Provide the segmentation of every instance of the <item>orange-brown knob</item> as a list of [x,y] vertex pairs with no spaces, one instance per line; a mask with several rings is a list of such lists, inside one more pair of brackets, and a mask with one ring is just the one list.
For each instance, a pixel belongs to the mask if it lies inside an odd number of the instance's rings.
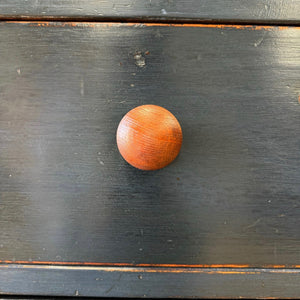
[[119,124],[117,131],[117,142],[118,148],[121,154],[126,161],[133,166],[139,169],[146,170],[156,170],[164,167],[171,163],[178,155],[182,144],[182,132],[181,127],[174,115],[167,110],[159,106],[153,105],[142,105],[131,110],[125,115]]

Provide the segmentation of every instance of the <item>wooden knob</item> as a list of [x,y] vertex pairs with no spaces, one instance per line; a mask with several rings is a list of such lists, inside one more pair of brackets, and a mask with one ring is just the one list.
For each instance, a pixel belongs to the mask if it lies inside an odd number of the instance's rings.
[[133,109],[126,114],[120,122],[117,131],[117,142],[118,148],[121,154],[126,161],[133,166],[139,169],[146,170],[156,170],[164,167],[171,163],[178,155],[182,144],[182,132],[180,124],[173,114],[167,110],[159,106],[153,105],[142,105]]

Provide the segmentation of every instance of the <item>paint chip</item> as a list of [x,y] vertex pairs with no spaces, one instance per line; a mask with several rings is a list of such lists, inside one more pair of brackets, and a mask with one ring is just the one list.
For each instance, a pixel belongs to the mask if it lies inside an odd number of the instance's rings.
[[84,90],[84,81],[85,80],[81,79],[80,86],[80,92],[81,96],[84,96],[85,91]]
[[146,64],[145,58],[143,57],[141,52],[139,51],[140,52],[136,52],[135,56],[134,54],[135,63],[137,66],[141,68],[145,66]]
[[98,161],[100,165],[104,165],[104,162],[102,160],[98,159]]

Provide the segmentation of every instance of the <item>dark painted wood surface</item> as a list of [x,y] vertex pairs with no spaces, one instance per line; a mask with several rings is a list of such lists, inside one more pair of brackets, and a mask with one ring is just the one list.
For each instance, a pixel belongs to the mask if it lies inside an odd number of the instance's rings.
[[[293,269],[279,270],[256,269],[246,269],[242,271],[238,269],[185,269],[163,268],[159,269],[147,268],[110,268],[80,267],[69,268],[59,267],[50,268],[29,266],[5,266],[0,266],[0,288],[2,293],[14,291],[20,294],[31,295],[33,290],[35,295],[66,296],[83,296],[123,297],[184,298],[262,298],[268,297],[285,298],[298,298],[300,294],[300,271]],[[288,282],[288,288],[284,288],[284,282]],[[4,268],[6,272],[1,272]]]
[[122,19],[128,19],[128,18],[148,20],[158,19],[163,20],[176,20],[242,22],[275,23],[295,23],[300,21],[300,1],[298,0],[224,0],[179,0],[174,1],[166,0],[141,0],[137,1],[133,0],[123,0],[113,1],[105,0],[101,1],[95,0],[62,0],[58,1],[48,0],[2,0],[0,3],[0,18],[13,18],[17,17],[30,18],[34,17],[43,18],[47,18],[51,17],[58,18],[86,18],[101,20],[109,18]]
[[[80,23],[76,24],[54,23],[0,24],[1,43],[0,162],[0,189],[1,193],[0,214],[0,260],[74,261],[122,263],[185,264],[247,264],[258,266],[269,264],[300,264],[299,250],[300,244],[300,171],[300,107],[299,103],[300,31],[296,28],[179,27]],[[117,150],[115,135],[118,124],[124,114],[136,106],[149,103],[160,105],[171,111],[181,123],[184,139],[181,154],[172,165],[159,171],[145,172],[134,169],[124,162]],[[145,59],[145,67],[140,67],[134,57],[139,51]]]
[[[0,261],[8,263],[54,263],[125,264],[129,267],[140,264],[151,266],[174,264],[206,266],[219,265],[263,268],[281,265],[300,268],[300,210],[300,99],[300,29],[292,27],[268,27],[205,25],[198,26],[130,24],[12,22],[0,24]],[[150,281],[138,280],[137,273],[124,275],[91,269],[88,277],[83,276],[84,269],[72,273],[73,267],[10,266],[3,265],[0,269],[1,293],[41,294],[72,295],[83,288],[82,296],[126,296],[135,295],[160,296],[178,294],[182,296],[224,297],[253,296],[298,296],[299,271],[257,274],[248,280],[247,273],[208,276],[200,270],[196,275],[171,273],[163,278],[145,270]],[[178,118],[183,130],[183,143],[180,156],[167,168],[154,172],[140,171],[129,166],[118,153],[115,136],[119,120],[132,108],[142,104],[155,104],[167,108]],[[79,280],[96,280],[93,272],[106,273],[104,286],[82,285]],[[54,289],[57,280],[66,285]],[[288,281],[290,289],[282,289],[283,283]],[[164,293],[162,283],[170,283]],[[25,279],[24,285],[11,284]],[[161,289],[152,288],[161,282]],[[134,285],[133,277],[138,283],[136,290]]]

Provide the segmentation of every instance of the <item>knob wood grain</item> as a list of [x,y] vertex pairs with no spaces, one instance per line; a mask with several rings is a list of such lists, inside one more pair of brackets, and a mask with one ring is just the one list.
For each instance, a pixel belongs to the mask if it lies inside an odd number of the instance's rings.
[[133,109],[126,114],[120,122],[117,131],[117,142],[118,148],[122,156],[128,163],[137,168],[143,170],[155,170],[163,168],[172,162],[177,156],[179,154],[182,143],[182,132],[180,124],[173,114],[164,108],[156,105],[143,105]]

